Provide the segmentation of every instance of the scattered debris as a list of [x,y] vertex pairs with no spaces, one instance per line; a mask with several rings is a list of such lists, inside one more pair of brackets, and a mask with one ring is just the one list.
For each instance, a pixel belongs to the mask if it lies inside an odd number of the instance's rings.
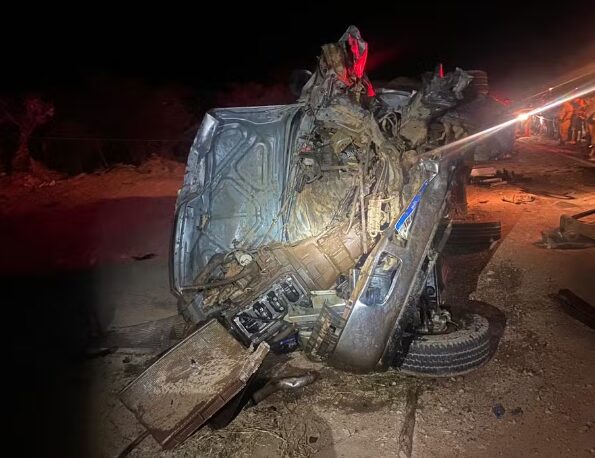
[[410,458],[412,453],[413,445],[413,440],[416,418],[416,413],[420,388],[417,385],[409,387],[407,393],[404,419],[398,438],[398,452],[397,454],[399,458]]
[[518,205],[535,201],[535,196],[531,195],[523,194],[514,194],[510,197],[506,196],[502,197],[502,201],[512,203]]
[[136,256],[132,256],[133,259],[137,261],[142,261],[146,260],[151,259],[157,256],[155,253],[147,253],[147,254]]
[[528,193],[551,198],[563,200],[570,200],[577,199],[571,195],[573,191],[565,191],[560,193],[556,193],[539,187],[527,187],[525,186],[520,188],[522,191]]
[[474,247],[483,248],[488,246],[501,238],[501,225],[500,221],[477,222],[457,221],[452,223],[451,232],[447,242],[447,247],[454,247],[458,246],[465,247]]
[[49,187],[55,186],[56,182],[55,180],[50,180],[52,181],[48,181],[41,183],[38,187],[38,188]]
[[563,310],[568,314],[591,328],[595,329],[595,307],[578,296],[568,289],[562,289],[556,294],[552,295],[560,304]]
[[496,177],[492,178],[487,178],[480,181],[479,184],[487,184],[491,185],[495,183],[501,183],[504,181],[500,178]]
[[497,403],[493,405],[492,410],[493,414],[495,415],[497,419],[501,419],[504,415],[506,410],[505,409],[502,404],[498,403]]
[[505,169],[498,170],[493,167],[474,167],[470,173],[470,182],[474,184],[483,185],[488,185],[491,187],[498,186],[510,183],[517,183],[527,181],[529,180],[522,175]]
[[580,249],[595,247],[595,241],[583,237],[578,240],[568,240],[560,230],[555,230],[551,231],[542,231],[542,240],[537,242],[536,245],[550,249]]
[[579,238],[581,236],[586,237],[591,239],[595,239],[595,218],[591,218],[588,222],[584,219],[595,214],[595,209],[590,210],[573,215],[562,215],[560,218],[560,230],[566,238],[570,240]]
[[561,215],[560,220],[560,228],[552,231],[542,231],[542,240],[536,244],[549,248],[565,248],[570,249],[587,248],[595,246],[595,222],[592,218],[587,221],[584,219],[595,214],[595,208],[575,215]]
[[252,400],[255,405],[261,402],[269,396],[280,390],[292,390],[306,386],[314,382],[318,377],[318,372],[310,371],[298,376],[276,378],[271,380],[262,388],[255,392],[252,396]]
[[510,414],[513,416],[519,416],[524,414],[523,409],[520,407],[516,407],[510,411]]
[[488,178],[495,177],[497,173],[497,170],[493,167],[473,167],[470,173],[470,177],[473,179]]
[[508,182],[506,181],[500,180],[502,181],[494,182],[489,184],[490,187],[494,187],[508,184]]

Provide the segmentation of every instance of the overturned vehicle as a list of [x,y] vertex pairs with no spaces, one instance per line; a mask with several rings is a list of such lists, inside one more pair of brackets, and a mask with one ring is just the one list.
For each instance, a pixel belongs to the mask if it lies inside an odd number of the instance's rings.
[[273,351],[284,352],[302,348],[310,358],[352,371],[370,371],[395,367],[407,373],[426,376],[445,376],[467,372],[485,363],[489,357],[488,321],[475,313],[458,316],[447,309],[441,294],[445,285],[440,255],[452,229],[453,194],[464,153],[444,147],[465,134],[453,129],[452,114],[465,98],[474,77],[460,69],[443,75],[442,70],[425,74],[421,89],[407,93],[373,88],[364,71],[368,49],[357,28],[350,26],[338,43],[324,45],[317,70],[305,85],[295,105],[211,110],[205,117],[189,155],[185,179],[177,200],[170,272],[172,290],[178,298],[180,312],[188,322],[199,324],[216,320],[245,347],[268,344]]

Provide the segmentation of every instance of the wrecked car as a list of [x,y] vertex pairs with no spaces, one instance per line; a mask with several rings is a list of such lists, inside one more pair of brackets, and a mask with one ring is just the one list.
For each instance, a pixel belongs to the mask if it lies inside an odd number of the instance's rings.
[[443,147],[465,135],[463,124],[453,122],[474,76],[460,69],[444,74],[441,70],[425,74],[418,91],[375,90],[364,72],[368,48],[358,29],[351,25],[337,43],[323,45],[317,69],[305,85],[297,102],[291,105],[216,109],[207,112],[190,152],[184,182],[177,199],[170,265],[171,289],[178,299],[180,312],[189,323],[200,324],[214,319],[246,347],[255,347],[264,342],[276,353],[302,348],[310,358],[352,371],[368,371],[395,367],[407,373],[425,376],[443,376],[463,373],[483,365],[489,358],[488,322],[483,316],[452,314],[441,298],[445,283],[440,254],[451,233],[452,193],[463,154]]

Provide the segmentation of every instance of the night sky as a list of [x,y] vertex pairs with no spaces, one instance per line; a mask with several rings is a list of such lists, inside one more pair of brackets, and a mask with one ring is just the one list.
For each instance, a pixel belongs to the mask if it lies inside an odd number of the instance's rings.
[[187,9],[144,5],[133,12],[97,4],[61,15],[39,12],[25,22],[14,21],[3,24],[2,81],[0,92],[53,89],[63,87],[73,87],[90,77],[101,75],[138,78],[146,82],[162,84],[178,83],[202,90],[216,90],[232,82],[256,81],[266,83],[284,81],[293,68],[313,68],[321,44],[337,40],[349,24],[357,25],[370,46],[368,71],[372,79],[388,79],[402,75],[415,76],[442,61],[447,70],[458,66],[469,69],[480,68],[488,71],[492,85],[509,90],[538,86],[559,75],[563,70],[595,59],[595,2],[557,2],[556,8],[544,2],[518,2],[505,6],[500,2],[480,1],[455,5],[446,1],[435,7],[429,2],[416,1],[401,5],[396,1],[389,7],[382,7],[380,3],[362,2],[359,10],[337,2],[334,8],[301,2],[283,2],[278,7],[247,5],[238,8],[222,2],[211,2],[215,9],[201,14],[198,1]]

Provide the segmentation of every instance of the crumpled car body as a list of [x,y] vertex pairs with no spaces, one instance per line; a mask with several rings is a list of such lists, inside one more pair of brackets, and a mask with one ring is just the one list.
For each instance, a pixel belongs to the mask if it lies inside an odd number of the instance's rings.
[[[360,371],[367,371],[390,366],[395,349],[405,327],[411,323],[411,318],[436,258],[431,256],[428,264],[428,257],[432,251],[432,245],[445,211],[452,174],[450,162],[428,161],[425,165],[427,169],[427,179],[402,215],[393,226],[397,236],[392,230],[387,231],[377,244],[362,268],[361,276],[354,289],[343,315],[345,323],[330,359],[332,365]],[[390,281],[386,281],[380,298],[370,300],[368,292],[380,270],[384,277],[389,271]],[[382,268],[388,258],[392,260],[390,269]],[[405,229],[406,221],[411,216],[410,226]]]
[[442,116],[459,103],[472,77],[459,69],[446,75],[439,73],[426,75],[424,86],[416,93],[375,90],[364,73],[367,45],[352,25],[337,43],[325,45],[317,68],[296,104],[284,106],[214,109],[206,114],[190,152],[185,178],[177,200],[173,235],[170,276],[172,290],[178,298],[180,311],[188,321],[199,323],[216,317],[236,338],[248,346],[267,342],[273,347],[294,349],[298,342],[290,340],[300,329],[301,344],[310,357],[352,370],[366,371],[390,364],[402,332],[414,322],[419,300],[435,267],[437,228],[444,218],[452,175],[458,159],[452,155],[433,154],[433,150],[450,139],[444,137],[431,140],[429,132]]

